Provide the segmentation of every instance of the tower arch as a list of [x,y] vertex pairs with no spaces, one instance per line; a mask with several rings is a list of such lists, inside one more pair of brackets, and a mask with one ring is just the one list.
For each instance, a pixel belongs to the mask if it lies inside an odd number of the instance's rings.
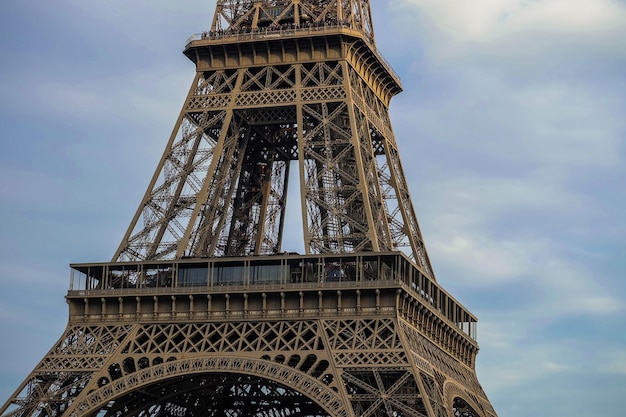
[[449,417],[495,417],[495,414],[489,414],[486,410],[485,412],[481,406],[473,396],[460,386],[452,381],[447,381],[444,386],[444,396],[445,406],[448,411]]
[[[255,395],[262,393],[267,403],[263,406],[257,404],[260,412],[269,409],[279,410],[294,404],[296,408],[308,410],[306,415],[336,417],[348,417],[347,411],[342,405],[342,399],[334,390],[312,377],[287,366],[261,359],[234,357],[208,357],[176,360],[155,365],[126,375],[88,393],[67,410],[65,414],[78,417],[84,416],[151,415],[138,413],[142,411],[150,412],[150,407],[158,405],[165,407],[164,403],[176,408],[181,415],[191,417],[196,415],[191,409],[191,402],[201,402],[207,406],[229,406],[223,400],[229,395],[234,396],[239,395],[240,404],[230,404],[233,408],[238,407],[242,410],[253,406],[252,402],[260,400]],[[271,404],[271,396],[280,394],[283,398],[284,405]],[[183,409],[190,409],[189,414],[182,413]],[[154,405],[148,398],[155,397]],[[141,396],[133,396],[137,392],[141,392]],[[238,410],[233,410],[233,415],[237,415]],[[261,416],[271,414],[251,414]]]

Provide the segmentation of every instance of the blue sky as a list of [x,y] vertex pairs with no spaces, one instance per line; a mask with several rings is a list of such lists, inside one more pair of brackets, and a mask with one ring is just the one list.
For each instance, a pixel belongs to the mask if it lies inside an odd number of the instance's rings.
[[[415,207],[438,281],[479,317],[478,376],[500,417],[575,415],[622,416],[621,399],[626,392],[626,187],[626,2],[619,0],[373,0],[375,33],[379,49],[401,77],[405,91],[392,101],[391,116]],[[187,37],[210,27],[215,1],[25,0],[0,2],[0,284],[0,403],[6,400],[60,336],[67,321],[67,308],[63,299],[69,284],[69,262],[109,261],[131,219],[173,127],[194,74],[193,65],[181,53]],[[298,235],[284,245],[301,245]]]

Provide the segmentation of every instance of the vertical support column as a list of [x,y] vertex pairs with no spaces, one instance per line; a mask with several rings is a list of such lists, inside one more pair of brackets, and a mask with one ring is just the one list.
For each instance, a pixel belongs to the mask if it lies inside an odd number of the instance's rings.
[[[357,187],[362,197],[362,201],[364,208],[365,219],[367,227],[366,235],[371,245],[371,250],[377,252],[381,250],[379,242],[379,237],[377,233],[377,227],[374,220],[371,204],[366,171],[362,153],[363,146],[362,142],[366,139],[359,135],[360,128],[357,124],[351,91],[348,62],[344,60],[342,63],[342,67],[344,88],[346,92],[346,101],[351,133],[351,142],[354,149],[354,155],[356,160],[356,164],[358,181]],[[368,151],[373,152],[370,145]]]
[[[142,214],[144,209],[151,201],[153,190],[160,176],[164,169],[165,164],[169,156],[168,150],[172,149],[176,140],[177,134],[181,127],[186,109],[189,105],[190,99],[194,96],[200,77],[202,76],[200,72],[197,72],[193,82],[188,92],[185,102],[170,136],[169,140],[166,146],[166,152],[163,153],[147,189],[137,210],[121,242],[112,259],[114,261],[122,260],[124,251],[129,250],[131,235],[136,230],[138,222]],[[152,244],[146,252],[153,254],[156,252],[155,245],[159,244],[161,239],[152,241],[145,244]],[[144,253],[133,253],[135,259],[146,259],[147,257]],[[171,200],[170,205],[175,204]]]
[[[205,256],[212,254],[219,238],[219,229],[215,235],[211,229],[212,221],[207,221],[206,216],[208,216],[211,220],[215,213],[214,201],[208,201],[209,192],[212,191],[214,196],[225,191],[220,186],[220,182],[214,182],[215,177],[225,182],[226,179],[222,172],[217,172],[218,163],[228,164],[228,157],[224,153],[227,136],[230,130],[229,128],[234,116],[234,108],[238,92],[240,91],[244,70],[239,70],[235,88],[230,93],[230,103],[226,111],[225,119],[221,127],[219,138],[213,150],[213,156],[201,189],[197,196],[197,202],[191,214],[191,219],[187,227],[183,236],[179,242],[176,254],[176,258],[182,258],[187,250],[193,251],[195,256]],[[200,235],[196,237],[199,247],[193,247],[193,242],[191,242],[191,236],[194,232]],[[203,209],[204,216],[200,220],[201,209]],[[211,244],[207,251],[207,244],[210,239]],[[203,206],[204,201],[207,207]],[[213,189],[209,190],[212,185]],[[231,146],[231,153],[233,149]]]

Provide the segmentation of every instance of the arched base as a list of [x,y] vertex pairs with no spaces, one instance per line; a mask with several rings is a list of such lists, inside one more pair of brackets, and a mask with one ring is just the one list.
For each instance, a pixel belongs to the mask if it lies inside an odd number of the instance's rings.
[[488,414],[488,410],[483,410],[479,403],[474,400],[471,395],[462,387],[457,385],[452,382],[447,382],[444,387],[444,394],[446,403],[451,409],[451,417],[478,417],[489,416],[487,417],[495,416],[495,414]]
[[189,417],[304,417],[326,417],[330,415],[312,400],[296,390],[270,380],[251,375],[216,373],[183,375],[161,381],[126,394],[90,414],[94,417],[111,417],[115,416],[146,417],[168,416]]
[[247,416],[261,417],[312,416],[346,417],[346,413],[341,400],[335,391],[316,379],[283,365],[263,360],[230,356],[174,360],[145,368],[105,384],[74,404],[66,413],[71,416],[96,416],[100,417],[121,416],[136,416],[140,417],[173,416],[187,417],[208,416],[230,417]]

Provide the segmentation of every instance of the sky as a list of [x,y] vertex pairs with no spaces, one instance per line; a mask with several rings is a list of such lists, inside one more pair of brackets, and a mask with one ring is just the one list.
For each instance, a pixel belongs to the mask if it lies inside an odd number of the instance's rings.
[[[626,381],[626,75],[626,1],[617,0],[372,0],[377,47],[402,80],[404,91],[392,100],[390,114],[417,216],[438,281],[479,318],[477,376],[500,417],[575,415],[622,416]],[[194,65],[181,54],[188,36],[209,29],[215,1],[26,0],[0,2],[0,309],[0,404],[6,400],[58,339],[67,323],[67,306],[63,298],[69,286],[69,263],[109,261],[129,224],[164,149],[194,75]],[[302,245],[297,235],[283,245]]]

